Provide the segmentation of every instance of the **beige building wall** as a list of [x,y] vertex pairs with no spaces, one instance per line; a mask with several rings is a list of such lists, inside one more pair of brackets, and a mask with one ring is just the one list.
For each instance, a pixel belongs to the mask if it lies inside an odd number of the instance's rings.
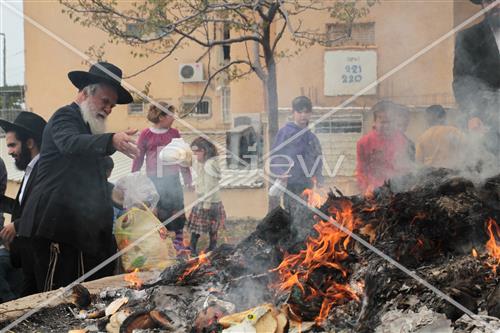
[[[74,98],[75,90],[66,77],[68,71],[78,69],[85,70],[89,65],[82,64],[82,57],[62,44],[67,43],[83,54],[92,44],[98,46],[107,41],[106,34],[96,29],[87,28],[72,22],[66,14],[61,13],[63,6],[56,1],[25,2],[25,14],[58,37],[60,42],[25,20],[27,105],[34,111],[48,118],[58,107]],[[378,77],[380,78],[425,48],[452,29],[459,17],[467,17],[470,11],[476,8],[465,1],[447,1],[431,3],[382,1],[373,7],[369,16],[359,22],[375,22],[376,49],[378,54]],[[443,41],[380,83],[378,90],[378,97],[394,99],[406,104],[420,105],[438,103],[450,105],[453,101],[451,88],[453,53],[453,36]],[[279,107],[287,107],[294,96],[301,94],[309,95],[316,106],[336,106],[351,96],[332,97],[323,95],[324,65],[324,52],[333,49],[318,45],[303,49],[301,55],[278,60],[278,73]],[[203,51],[193,45],[178,51],[167,60],[138,76],[126,81],[141,91],[147,82],[152,82],[150,93],[152,97],[179,104],[182,96],[200,96],[204,83],[180,83],[178,77],[178,64],[194,62]],[[264,109],[265,103],[262,83],[254,74],[231,83],[231,113],[259,113]],[[154,62],[156,58],[132,58],[128,46],[107,44],[105,59],[114,62],[123,69],[127,76]],[[222,119],[220,100],[220,81],[214,82],[208,90],[208,97],[212,103],[213,116],[208,118],[185,118],[197,129],[227,128]],[[132,127],[145,127],[147,123],[142,115],[126,115],[126,107],[117,107],[110,119],[112,131]],[[320,32],[326,32],[326,24],[333,23],[328,13],[315,12],[301,17],[304,26],[317,27]],[[280,48],[291,53],[296,47],[287,32]],[[355,100],[353,104],[363,106],[372,104],[377,96],[364,96]],[[231,46],[232,56],[247,52],[243,47]],[[212,54],[212,67],[216,67],[219,54]],[[296,17],[291,24],[299,25]]]
[[[381,1],[379,5],[372,7],[371,14],[358,22],[375,22],[375,48],[378,57],[377,70],[379,79],[428,46],[453,28],[453,2],[448,1],[427,3],[404,1]],[[382,81],[377,89],[379,98],[387,98],[406,104],[453,104],[451,85],[453,54],[453,38],[449,38]],[[326,50],[345,49],[359,49],[359,47],[347,47],[329,48],[317,45],[304,50],[300,56],[281,60],[279,64],[280,106],[289,106],[292,99],[299,94],[309,95],[316,106],[338,106],[352,96],[329,97],[323,94],[324,76],[324,54]],[[320,19],[324,22],[322,29],[326,33],[326,23],[334,23],[328,14],[304,17],[305,24],[312,26]],[[372,105],[378,96],[361,96],[350,104],[359,106]],[[289,39],[282,46],[284,50],[293,47],[293,43]]]
[[[414,110],[408,135],[415,140],[424,128],[420,110],[431,104],[441,104],[453,108],[452,78],[454,35],[434,45],[431,45],[479,9],[466,0],[422,2],[381,0],[361,22],[375,22],[375,45],[369,48],[377,51],[377,77],[384,80],[377,86],[377,95],[362,96],[352,101],[349,106],[368,108],[382,97],[411,106]],[[67,72],[74,70],[86,70],[88,65],[82,63],[82,57],[68,48],[65,42],[82,54],[92,45],[98,46],[107,41],[106,35],[98,30],[84,27],[71,21],[67,15],[62,13],[62,5],[57,1],[25,1],[24,10],[26,15],[49,31],[42,31],[26,20],[25,25],[27,106],[47,119],[57,108],[73,100],[76,91],[67,78]],[[280,107],[288,107],[295,96],[303,94],[311,98],[315,106],[327,108],[337,106],[352,96],[324,96],[324,56],[326,51],[340,49],[352,49],[352,47],[328,47],[317,45],[304,48],[299,55],[278,60],[278,94]],[[179,105],[183,96],[197,97],[201,94],[204,83],[180,83],[178,77],[179,64],[194,62],[203,52],[192,44],[176,53],[167,60],[138,76],[125,80],[132,86],[142,90],[147,82],[151,82],[150,96]],[[230,84],[230,110],[233,118],[240,114],[261,113],[264,119],[265,95],[262,82],[253,74]],[[216,79],[208,89],[207,96],[211,103],[212,117],[185,117],[186,121],[195,128],[203,131],[224,130],[231,127],[231,121],[224,122],[221,110],[221,88],[224,83]],[[245,206],[226,207],[230,214],[245,216],[261,215],[265,210],[265,190],[227,190],[227,201],[245,202]],[[106,44],[106,59],[122,68],[127,76],[154,62],[158,58],[132,58],[128,46]],[[143,115],[129,115],[126,107],[118,106],[109,117],[110,130],[115,131],[131,128],[141,129],[149,125]],[[325,33],[327,24],[334,23],[328,13],[318,11],[301,16],[302,26],[318,28],[320,33]],[[292,52],[297,48],[287,32],[280,46],[281,50]],[[348,176],[338,180],[347,193],[355,192]],[[364,133],[371,129],[371,114],[362,111]],[[246,53],[245,47],[231,46],[232,57]],[[220,59],[220,49],[212,53],[212,67],[216,68]],[[356,138],[349,138],[345,147],[352,147]],[[177,121],[175,125],[183,131],[191,131]],[[292,18],[292,28],[299,25],[297,18]],[[48,32],[55,34],[60,41],[55,40]],[[246,205],[256,196],[255,204]],[[207,68],[207,57],[201,60]]]

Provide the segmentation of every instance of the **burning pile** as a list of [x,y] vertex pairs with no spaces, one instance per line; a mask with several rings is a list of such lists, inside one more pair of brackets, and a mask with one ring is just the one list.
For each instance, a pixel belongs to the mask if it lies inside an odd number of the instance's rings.
[[[289,332],[312,329],[351,332],[415,332],[424,326],[428,330],[438,327],[442,332],[467,332],[477,328],[485,332],[493,332],[494,327],[500,328],[500,322],[491,317],[500,317],[500,280],[497,270],[500,260],[500,229],[497,223],[500,213],[498,180],[493,179],[480,186],[443,170],[432,170],[406,179],[405,189],[390,183],[366,197],[348,197],[330,194],[320,209],[321,215],[299,205],[291,217],[280,209],[273,210],[250,236],[236,246],[222,245],[214,251],[166,269],[157,280],[144,284],[141,290],[125,290],[101,293],[93,303],[106,303],[120,297],[127,297],[128,301],[113,315],[100,318],[109,324],[113,316],[132,319],[121,321],[120,331],[128,332],[127,323],[148,323],[143,328],[155,328],[163,331],[236,332],[244,326],[251,332]],[[325,201],[312,193],[305,194],[316,203]],[[86,318],[81,325],[91,325],[93,319]],[[452,305],[446,295],[461,306]],[[463,316],[464,311],[473,317]]]
[[488,222],[487,227],[489,238],[486,244],[486,248],[491,258],[492,263],[487,263],[492,269],[495,277],[497,273],[497,268],[500,264],[500,245],[498,245],[500,238],[500,229],[497,223],[492,218]]
[[[336,227],[329,221],[319,221],[314,228],[318,235],[307,239],[306,249],[296,254],[287,254],[281,263],[275,270],[279,272],[281,281],[277,286],[280,292],[292,292],[289,301],[291,311],[304,320],[314,319],[317,323],[322,323],[329,314],[331,307],[352,300],[360,300],[356,294],[348,284],[348,270],[341,264],[349,258],[348,248],[350,236]],[[345,201],[344,208],[336,211],[335,221],[352,232],[355,222],[349,202]]]

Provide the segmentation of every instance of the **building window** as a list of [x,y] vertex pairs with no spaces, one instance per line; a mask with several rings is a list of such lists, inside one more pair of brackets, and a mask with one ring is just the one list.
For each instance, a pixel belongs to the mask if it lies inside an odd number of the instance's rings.
[[144,103],[132,103],[128,104],[128,113],[131,114],[142,114],[143,112],[144,107]]
[[231,122],[230,103],[230,96],[231,98],[230,88],[226,86],[223,86],[221,92],[221,102],[223,122],[226,124]]
[[349,29],[349,25],[343,23],[341,24],[327,24],[326,28],[327,40],[331,42],[326,43],[328,47],[351,46],[371,46],[375,45],[375,22],[370,22],[368,23],[357,23],[351,25],[351,32],[350,37],[346,38],[340,38],[347,34]]
[[195,100],[189,99],[191,100],[186,100],[182,102],[181,106],[182,114],[186,114],[190,116],[204,116],[208,117],[211,116],[211,104],[209,100],[203,100],[198,103],[199,100]]
[[334,134],[357,133],[362,133],[362,122],[354,120],[331,120],[329,121],[324,121],[316,124],[315,129],[315,133],[320,133],[324,134],[329,133]]
[[[223,57],[225,61],[230,61],[230,48],[231,48],[230,44],[225,44],[221,47],[223,47]],[[223,28],[223,39],[225,40],[229,40],[230,38],[230,30],[229,25],[225,24]]]

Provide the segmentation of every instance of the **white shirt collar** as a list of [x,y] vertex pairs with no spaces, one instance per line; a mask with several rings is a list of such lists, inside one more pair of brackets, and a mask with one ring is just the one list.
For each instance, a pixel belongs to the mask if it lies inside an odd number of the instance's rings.
[[488,25],[490,28],[494,36],[499,52],[500,54],[500,27],[494,27],[490,24],[488,22]]
[[38,161],[40,157],[40,154],[37,154],[30,162],[27,167],[27,168],[31,169],[35,166]]
[[163,134],[168,132],[170,128],[157,128],[151,127],[149,128],[152,133],[157,134]]

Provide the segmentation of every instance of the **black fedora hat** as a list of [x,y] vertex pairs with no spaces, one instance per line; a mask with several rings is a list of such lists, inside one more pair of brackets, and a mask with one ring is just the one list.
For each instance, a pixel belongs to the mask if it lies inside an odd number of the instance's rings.
[[76,87],[80,90],[91,84],[100,83],[105,83],[115,88],[118,96],[117,104],[127,104],[133,101],[131,94],[121,85],[122,72],[120,68],[110,63],[104,62],[98,62],[90,67],[89,72],[81,71],[72,71],[68,73],[68,77],[75,87]]
[[30,137],[33,137],[36,141],[41,142],[44,128],[45,128],[46,122],[42,117],[34,113],[30,112],[23,111],[19,113],[13,123],[3,119],[0,119],[0,127],[6,132],[21,132],[26,134]]

